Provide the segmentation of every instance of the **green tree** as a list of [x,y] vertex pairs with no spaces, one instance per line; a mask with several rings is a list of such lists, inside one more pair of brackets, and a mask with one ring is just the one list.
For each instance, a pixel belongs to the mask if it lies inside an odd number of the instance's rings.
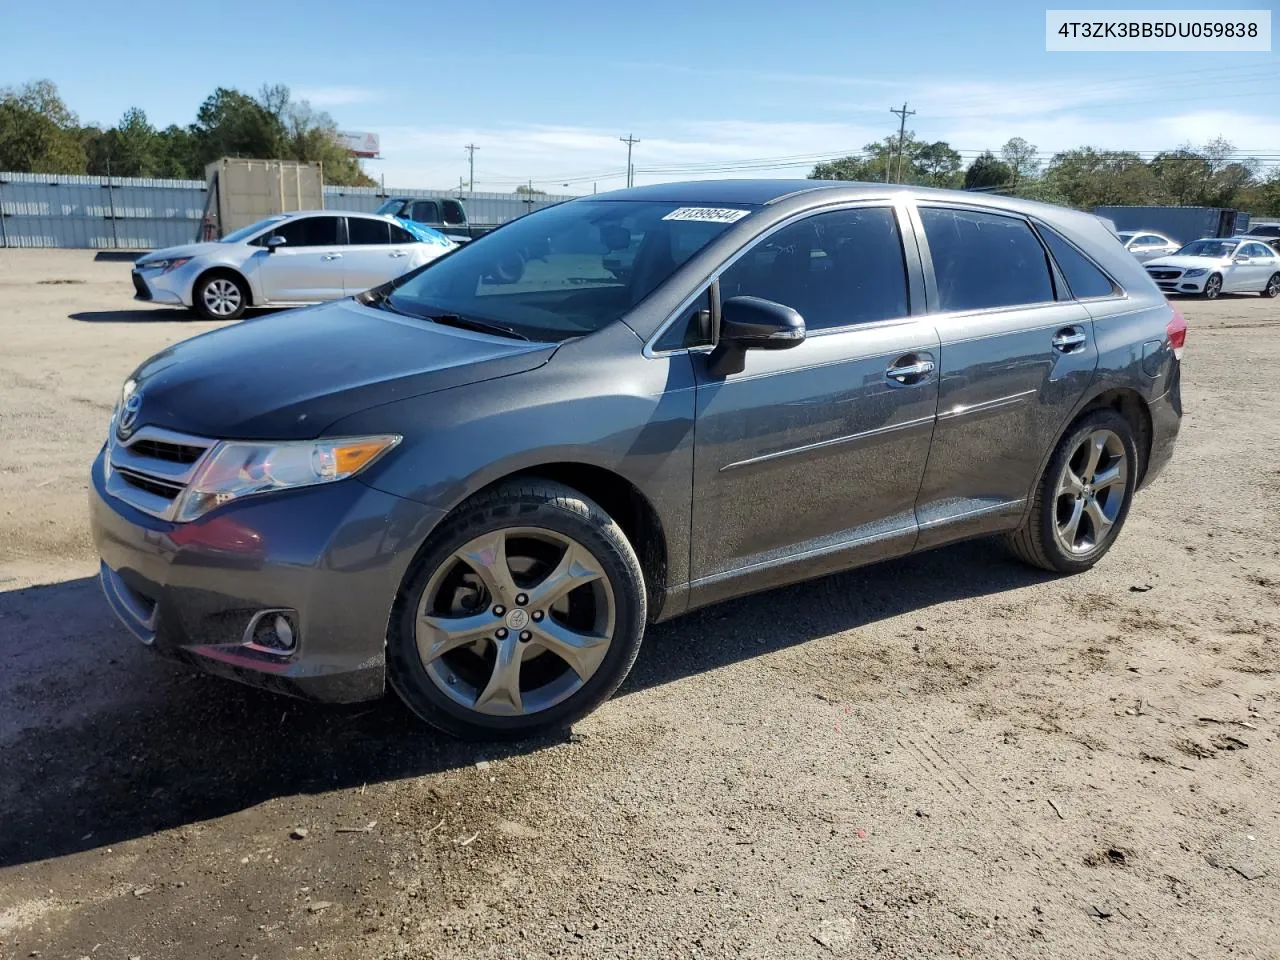
[[1102,152],[1089,147],[1058,153],[1052,159],[1044,177],[1049,187],[1057,191],[1070,205],[1087,210],[1099,205],[1121,204],[1140,205],[1158,202],[1159,185],[1151,168],[1137,154],[1126,152]]
[[85,173],[86,154],[77,129],[77,119],[61,99],[54,84],[47,80],[40,80],[16,89],[0,88],[0,169],[18,172]]
[[513,191],[518,195],[526,197],[541,196],[547,196],[546,191],[536,188],[534,188],[527,184],[521,184]]
[[938,141],[922,147],[916,153],[913,159],[913,164],[920,174],[924,183],[939,187],[955,187],[960,185],[961,179],[962,157],[947,142]]
[[809,179],[822,180],[858,181],[883,180],[883,169],[878,170],[880,177],[873,176],[871,163],[862,157],[848,156],[836,160],[819,163],[810,172]]
[[1039,171],[1039,162],[1037,158],[1037,148],[1021,137],[1013,137],[1005,143],[1001,149],[1001,158],[1012,172],[1012,181],[1015,188],[1024,180],[1035,178]]
[[161,135],[152,127],[143,111],[138,108],[129,108],[116,126],[104,132],[92,127],[83,129],[82,137],[88,157],[87,169],[90,174],[128,177],[154,177],[163,175],[161,162],[162,148]]
[[964,175],[964,188],[968,190],[1009,186],[1014,185],[1014,173],[1009,165],[995,157],[989,150],[978,156],[970,165]]

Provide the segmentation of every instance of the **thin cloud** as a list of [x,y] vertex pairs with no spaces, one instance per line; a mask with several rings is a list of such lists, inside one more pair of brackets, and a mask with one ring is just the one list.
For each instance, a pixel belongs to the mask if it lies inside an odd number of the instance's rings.
[[311,88],[299,88],[293,91],[294,97],[299,100],[305,100],[317,107],[330,107],[373,102],[379,99],[378,93],[370,88],[341,86],[327,86]]

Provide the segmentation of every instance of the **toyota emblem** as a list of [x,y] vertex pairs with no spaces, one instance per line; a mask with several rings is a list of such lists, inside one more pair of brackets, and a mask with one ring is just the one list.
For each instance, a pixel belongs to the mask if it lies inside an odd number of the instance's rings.
[[130,396],[121,409],[119,417],[117,431],[122,439],[126,438],[132,433],[138,418],[142,402],[142,395],[140,391]]

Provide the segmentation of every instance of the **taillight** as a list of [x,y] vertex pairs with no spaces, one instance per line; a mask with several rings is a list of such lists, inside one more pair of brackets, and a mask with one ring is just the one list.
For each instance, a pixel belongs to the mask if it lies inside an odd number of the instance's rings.
[[1172,307],[1173,315],[1166,328],[1166,333],[1169,344],[1177,359],[1181,359],[1187,331],[1187,323],[1185,318],[1176,307]]

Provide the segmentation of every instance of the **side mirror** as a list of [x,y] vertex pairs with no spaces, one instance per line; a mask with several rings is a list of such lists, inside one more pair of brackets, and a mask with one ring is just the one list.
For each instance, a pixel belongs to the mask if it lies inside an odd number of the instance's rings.
[[737,296],[729,299],[722,304],[719,335],[720,343],[744,349],[788,349],[799,345],[806,337],[805,323],[800,314],[790,307],[768,300],[747,296]]
[[272,235],[264,242],[268,252],[275,252],[276,249],[286,244],[288,239],[279,235]]

